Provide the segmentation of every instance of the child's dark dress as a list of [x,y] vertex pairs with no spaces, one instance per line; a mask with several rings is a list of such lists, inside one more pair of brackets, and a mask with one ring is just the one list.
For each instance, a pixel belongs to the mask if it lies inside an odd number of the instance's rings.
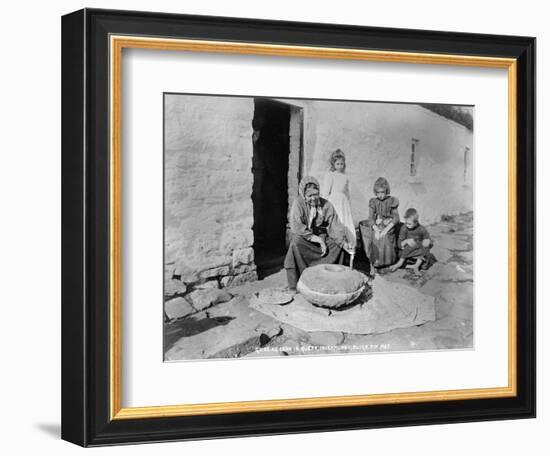
[[[407,239],[412,239],[416,242],[414,246],[410,246],[408,245],[401,249],[399,254],[400,258],[409,259],[416,259],[422,257],[426,257],[430,254],[430,250],[433,243],[427,230],[424,226],[419,224],[414,228],[410,229],[405,225],[402,226],[399,233],[398,246],[401,247],[403,242]],[[429,247],[423,247],[422,242],[427,239],[431,241]]]
[[[369,219],[360,222],[359,226],[365,253],[371,264],[381,266],[387,266],[396,262],[396,234],[397,226],[400,220],[398,210],[399,203],[398,199],[392,196],[388,196],[382,200],[375,198],[371,198],[369,202]],[[379,239],[375,238],[373,227],[375,225],[378,218],[385,219],[391,218],[394,225],[385,236]],[[378,226],[382,231],[386,226],[380,223]]]

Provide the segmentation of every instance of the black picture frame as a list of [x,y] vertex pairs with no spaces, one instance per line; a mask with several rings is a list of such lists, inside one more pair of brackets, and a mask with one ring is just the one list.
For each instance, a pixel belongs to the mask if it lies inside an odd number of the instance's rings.
[[[535,417],[535,216],[535,39],[530,37],[505,36],[367,27],[108,10],[85,9],[63,16],[62,24],[62,439],[84,446],[324,431],[525,418]],[[517,225],[517,396],[511,397],[356,406],[116,420],[111,420],[109,371],[110,367],[109,172],[109,38],[111,34],[325,47],[512,58],[517,60],[517,220],[522,220]]]

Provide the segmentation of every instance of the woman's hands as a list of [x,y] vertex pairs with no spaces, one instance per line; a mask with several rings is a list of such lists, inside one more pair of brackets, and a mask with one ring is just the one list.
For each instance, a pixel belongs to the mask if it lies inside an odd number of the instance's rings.
[[355,246],[353,242],[351,241],[345,241],[342,247],[343,247],[343,249],[350,253],[354,252],[355,250]]
[[325,240],[322,237],[315,235],[310,238],[310,241],[316,243],[320,245],[322,256],[324,256],[326,255],[328,250],[326,244]]

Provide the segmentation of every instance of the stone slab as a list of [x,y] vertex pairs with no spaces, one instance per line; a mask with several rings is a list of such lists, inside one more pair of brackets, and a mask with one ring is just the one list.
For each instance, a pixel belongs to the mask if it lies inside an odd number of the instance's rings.
[[445,263],[453,256],[453,253],[448,249],[438,244],[436,244],[432,247],[431,252],[436,258],[438,262]]
[[236,297],[230,301],[216,306],[187,318],[185,322],[180,322],[182,336],[178,338],[177,332],[172,335],[176,341],[165,354],[165,361],[216,358],[232,358],[246,356],[264,345],[281,332],[281,324],[272,318],[249,307],[245,297]]
[[434,297],[423,294],[409,285],[391,282],[379,276],[373,281],[373,295],[371,299],[361,302],[361,296],[357,304],[346,310],[330,310],[317,307],[307,302],[302,295],[297,294],[292,302],[284,306],[263,304],[254,294],[250,300],[250,306],[255,309],[275,319],[308,332],[315,331],[334,331],[355,334],[379,334],[398,328],[405,328],[418,325],[435,320]]
[[164,310],[169,319],[174,319],[181,318],[186,316],[196,311],[191,304],[183,297],[176,297],[165,302]]
[[446,264],[436,264],[432,269],[428,270],[426,275],[428,279],[434,278],[439,281],[452,282],[467,281],[465,280],[473,281],[473,270],[471,266],[466,264],[462,264],[452,261]]
[[196,289],[204,290],[209,289],[219,289],[220,287],[218,280],[210,280],[200,284],[196,284],[193,288]]
[[169,279],[165,281],[165,287],[164,292],[165,298],[169,298],[184,294],[187,290],[186,284],[176,279]]
[[444,237],[441,237],[432,235],[434,241],[434,245],[453,251],[464,251],[470,249],[469,243],[460,237],[458,236],[452,236],[448,235]]
[[200,289],[192,292],[187,298],[192,304],[194,308],[198,311],[204,310],[214,305],[222,303],[231,300],[233,296],[228,292],[223,290],[215,289]]

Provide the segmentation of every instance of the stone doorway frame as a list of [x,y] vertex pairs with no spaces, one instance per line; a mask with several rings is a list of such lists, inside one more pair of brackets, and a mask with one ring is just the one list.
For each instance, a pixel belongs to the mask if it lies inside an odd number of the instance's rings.
[[303,176],[304,156],[304,107],[295,105],[281,100],[282,103],[287,104],[290,108],[289,143],[289,154],[288,189],[288,209],[286,233],[286,247],[288,248],[291,236],[290,231],[289,216],[293,201],[299,195],[299,183]]

